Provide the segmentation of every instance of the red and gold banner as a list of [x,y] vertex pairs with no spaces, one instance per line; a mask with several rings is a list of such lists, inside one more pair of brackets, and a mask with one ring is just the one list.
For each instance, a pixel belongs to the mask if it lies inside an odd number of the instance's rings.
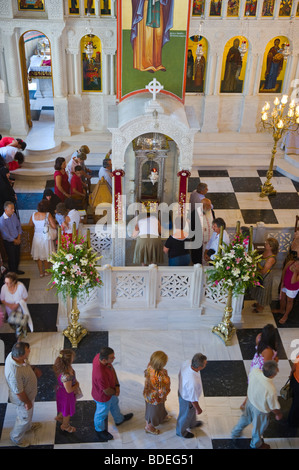
[[114,170],[112,173],[114,180],[114,218],[115,222],[121,221],[122,219],[123,214],[122,193],[122,178],[125,174],[126,173],[122,170]]

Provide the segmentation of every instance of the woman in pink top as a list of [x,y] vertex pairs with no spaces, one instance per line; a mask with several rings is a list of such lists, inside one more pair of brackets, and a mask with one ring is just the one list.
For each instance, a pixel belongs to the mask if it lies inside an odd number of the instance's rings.
[[280,296],[280,308],[277,310],[273,310],[272,313],[282,313],[283,317],[279,321],[280,324],[283,324],[287,321],[289,313],[291,312],[293,307],[294,301],[299,291],[299,260],[290,260],[286,265],[282,273],[282,278]]

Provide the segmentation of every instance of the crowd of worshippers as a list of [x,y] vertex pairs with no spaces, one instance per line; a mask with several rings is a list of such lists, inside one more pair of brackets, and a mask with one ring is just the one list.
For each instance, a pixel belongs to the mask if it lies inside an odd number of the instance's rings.
[[[145,433],[159,436],[166,422],[177,420],[172,427],[177,436],[184,439],[193,439],[197,436],[193,430],[205,424],[196,417],[204,414],[200,400],[203,394],[202,375],[210,366],[206,355],[198,352],[181,364],[178,373],[177,387],[173,387],[166,366],[169,358],[164,351],[158,350],[152,353],[148,363],[145,362],[143,396],[145,407]],[[271,414],[286,427],[296,429],[299,425],[299,354],[291,366],[290,375],[290,385],[292,392],[292,403],[287,415],[282,411],[273,379],[279,374],[277,347],[277,340],[275,328],[272,324],[267,324],[257,336],[255,342],[256,352],[251,362],[246,398],[240,405],[241,412],[238,423],[231,429],[232,448],[242,448],[242,443],[239,439],[247,426],[251,425],[250,449],[269,449],[270,445],[264,442],[264,434],[270,423]],[[31,444],[26,435],[27,429],[38,430],[45,424],[33,421],[34,404],[38,389],[38,380],[42,375],[42,370],[29,362],[30,344],[22,341],[16,343],[6,358],[4,372],[9,392],[10,402],[15,405],[16,419],[10,431],[10,438],[13,444],[19,447],[27,447]],[[125,431],[125,422],[135,419],[132,412],[126,413],[121,412],[119,397],[122,393],[122,384],[113,365],[115,353],[111,347],[103,347],[95,356],[92,363],[91,386],[91,394],[96,406],[92,423],[98,442],[106,443],[114,439],[114,435],[108,431],[108,418],[111,413],[115,425]],[[57,415],[53,416],[61,430],[67,435],[76,434],[77,428],[70,422],[76,414],[77,401],[84,397],[79,381],[73,366],[75,355],[74,349],[61,349],[53,365],[53,374],[56,380],[56,395]],[[170,413],[167,401],[171,392],[178,396],[178,414]],[[141,423],[138,417],[138,424],[134,423],[134,429]],[[85,427],[89,424],[84,422]]]
[[[31,250],[32,257],[37,263],[40,277],[47,276],[48,260],[55,248],[55,236],[48,240],[43,237],[44,224],[48,224],[54,234],[60,226],[63,233],[71,239],[74,223],[78,232],[81,215],[80,210],[87,210],[91,189],[91,181],[92,171],[86,166],[85,162],[90,151],[88,145],[83,145],[74,152],[68,162],[62,157],[56,158],[54,165],[54,189],[45,188],[42,199],[37,206],[29,221],[29,225],[34,226],[34,232]],[[3,270],[20,275],[25,273],[19,269],[22,227],[18,207],[17,195],[14,189],[14,182],[13,171],[9,165],[17,161],[20,167],[24,161],[24,157],[20,149],[25,150],[27,144],[20,139],[0,136],[0,149],[2,156],[0,162],[0,230],[2,240],[2,250],[1,265]],[[104,178],[110,191],[112,191],[111,187],[112,167],[110,150],[104,159],[102,167],[99,171],[99,179]],[[7,266],[4,266],[2,259],[6,253]]]

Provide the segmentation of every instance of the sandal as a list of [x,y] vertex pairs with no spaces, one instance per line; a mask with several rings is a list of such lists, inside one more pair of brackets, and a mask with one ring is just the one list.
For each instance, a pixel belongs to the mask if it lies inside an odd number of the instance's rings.
[[155,428],[151,430],[152,429],[145,428],[145,432],[148,433],[155,435],[156,435],[160,434],[160,430],[159,430]]
[[68,426],[65,428],[64,429],[62,424],[60,428],[63,431],[70,433],[72,433],[76,431],[76,428],[72,426],[69,423]]
[[284,315],[279,321],[280,324],[285,324],[288,318],[287,316],[284,320]]

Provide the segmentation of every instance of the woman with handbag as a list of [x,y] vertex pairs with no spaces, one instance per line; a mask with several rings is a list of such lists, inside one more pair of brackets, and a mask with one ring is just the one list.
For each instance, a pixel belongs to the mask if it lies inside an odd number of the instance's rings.
[[77,399],[83,396],[76,378],[75,372],[72,365],[75,355],[74,351],[70,349],[62,349],[59,355],[56,359],[54,365],[54,370],[58,383],[56,391],[57,412],[56,421],[61,423],[60,429],[69,433],[72,433],[76,431],[75,427],[71,426],[70,422],[70,418],[75,414],[76,402]]
[[55,248],[54,241],[56,239],[57,235],[56,223],[49,211],[50,202],[44,199],[38,203],[37,212],[33,213],[28,224],[34,227],[34,233],[31,252],[32,258],[37,261],[40,277],[48,276],[47,270],[49,267],[48,260]]

